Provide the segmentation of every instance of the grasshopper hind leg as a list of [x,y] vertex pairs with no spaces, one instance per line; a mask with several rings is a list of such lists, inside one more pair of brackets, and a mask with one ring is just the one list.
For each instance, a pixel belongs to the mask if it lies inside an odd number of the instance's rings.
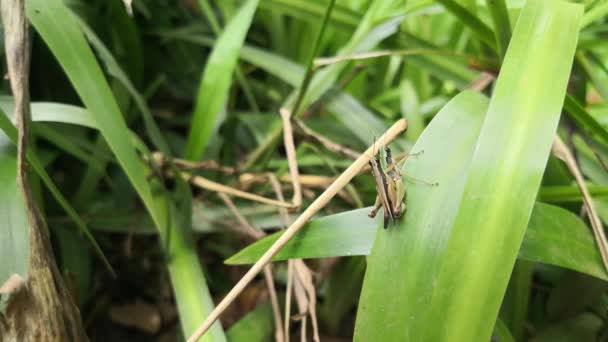
[[371,211],[368,213],[368,217],[373,218],[376,216],[378,209],[382,207],[382,202],[380,198],[380,196],[376,196],[376,199]]

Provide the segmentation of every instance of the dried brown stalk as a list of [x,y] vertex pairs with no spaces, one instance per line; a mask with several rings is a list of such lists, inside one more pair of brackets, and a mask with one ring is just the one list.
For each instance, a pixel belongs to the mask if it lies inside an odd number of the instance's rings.
[[28,24],[25,14],[25,0],[3,0],[1,5],[8,73],[15,104],[13,116],[16,120],[18,132],[17,161],[17,187],[23,195],[28,221],[28,227],[29,243],[27,274],[25,281],[11,277],[11,284],[2,285],[3,295],[10,295],[5,311],[0,317],[0,341],[87,341],[78,309],[69,292],[55,263],[47,227],[32,195],[27,176],[26,154],[28,145],[28,126],[30,119],[30,112],[28,80],[30,55]]
[[[306,289],[306,291],[296,290],[295,293],[300,314],[306,315],[307,311],[311,317],[313,328],[313,335],[318,342],[318,327],[316,315],[316,294],[314,286],[312,282],[312,272],[301,259],[290,259],[288,262],[288,270],[287,289],[285,311],[285,320],[286,324],[285,331],[286,334],[285,339],[289,342],[289,323],[291,315],[291,295],[293,286],[300,288]],[[278,199],[283,201],[283,196],[278,178],[273,174],[269,174],[269,178]],[[279,212],[283,226],[288,227],[290,220],[289,215],[284,208],[279,208]],[[301,321],[302,327],[301,337],[305,339],[306,333],[306,318]],[[293,282],[296,274],[298,281]]]
[[480,92],[486,89],[496,77],[496,76],[490,73],[484,72],[480,74],[480,76],[473,80],[466,88],[467,89],[475,90],[476,91],[480,91]]
[[218,195],[236,218],[240,225],[235,229],[244,235],[248,236],[254,240],[258,240],[264,237],[266,234],[262,231],[253,227],[247,220],[239,211],[230,198],[224,193],[218,193]]
[[301,129],[303,133],[313,138],[323,145],[324,147],[333,152],[344,155],[353,159],[359,158],[360,153],[346,147],[338,144],[323,136],[315,132],[307,126],[305,125],[303,121],[295,119],[297,126]]
[[[299,174],[299,183],[303,186],[317,188],[325,188],[331,184],[335,179],[336,177],[317,175],[307,175]],[[246,173],[239,176],[239,183],[243,188],[247,188],[256,183],[265,183],[269,180],[266,174],[260,174]],[[280,182],[287,183],[293,183],[293,177],[289,174],[285,174],[279,178]]]
[[284,145],[287,157],[289,171],[292,179],[293,191],[293,195],[292,202],[295,208],[299,208],[302,203],[302,196],[301,185],[299,182],[299,174],[293,137],[293,132],[291,124],[291,112],[283,107],[280,111],[283,127]]
[[572,153],[560,137],[556,135],[554,139],[552,149],[555,156],[565,162],[565,163],[569,170],[575,178],[575,180],[583,196],[583,202],[589,217],[590,221],[595,237],[596,242],[599,250],[606,270],[608,270],[608,244],[602,223],[594,207],[593,201],[588,191],[586,184],[576,161]]
[[181,172],[181,176],[195,186],[208,190],[220,193],[226,193],[226,194],[267,204],[290,209],[294,208],[294,204],[266,198],[255,194],[242,191],[207,179],[201,176],[193,175],[187,172]]
[[[234,174],[238,171],[233,167],[219,165],[216,161],[212,160],[198,161],[192,161],[184,159],[176,158],[172,158],[173,164],[179,167],[184,169],[195,170],[207,170],[218,171],[227,174]],[[167,157],[162,154],[162,152],[156,151],[151,154],[153,160],[155,164],[161,167],[165,166],[167,163]]]
[[[269,263],[264,269],[264,276],[268,288],[271,305],[275,322],[275,340],[278,342],[284,342],[283,333],[283,325],[280,312],[271,266]],[[239,211],[230,198],[225,193],[219,193],[220,197],[235,216],[241,225],[243,233],[255,240],[258,240],[262,238],[266,235],[262,230],[254,228]]]

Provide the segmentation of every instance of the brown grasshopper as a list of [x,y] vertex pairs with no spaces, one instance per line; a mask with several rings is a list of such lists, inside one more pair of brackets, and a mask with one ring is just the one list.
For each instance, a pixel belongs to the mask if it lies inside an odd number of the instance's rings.
[[[380,207],[384,207],[384,228],[387,229],[390,223],[394,222],[398,218],[402,216],[406,209],[406,191],[401,173],[398,169],[396,164],[393,159],[391,151],[389,147],[385,146],[384,149],[380,149],[378,153],[370,162],[372,173],[374,177],[378,194],[374,205],[368,216],[371,218],[376,217],[377,211]],[[384,158],[384,164],[382,161]]]

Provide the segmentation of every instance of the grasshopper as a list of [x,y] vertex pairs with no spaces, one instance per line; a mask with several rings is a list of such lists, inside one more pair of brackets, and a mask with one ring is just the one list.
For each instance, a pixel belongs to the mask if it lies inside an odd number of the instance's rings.
[[381,148],[378,153],[370,162],[372,173],[374,177],[378,194],[374,206],[368,215],[371,219],[376,216],[377,212],[380,207],[384,207],[384,229],[387,229],[390,223],[402,216],[406,209],[406,191],[401,172],[398,170],[397,165],[393,160],[391,151],[389,147],[385,146],[383,150]]

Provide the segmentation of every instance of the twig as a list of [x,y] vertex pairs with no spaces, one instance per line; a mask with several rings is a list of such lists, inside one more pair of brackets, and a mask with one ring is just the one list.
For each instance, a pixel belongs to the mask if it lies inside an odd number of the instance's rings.
[[308,312],[311,317],[311,321],[313,328],[313,338],[315,342],[319,342],[320,340],[318,330],[318,324],[316,314],[316,293],[313,282],[311,272],[305,264],[301,259],[297,259],[294,263],[296,271],[296,273],[299,277],[299,279],[305,290],[308,297]]
[[575,180],[583,196],[583,202],[586,208],[595,237],[596,243],[600,252],[604,265],[605,269],[608,270],[608,244],[602,223],[594,207],[593,201],[589,193],[585,182],[576,161],[571,152],[559,136],[556,135],[553,142],[552,150],[556,157],[564,161],[566,165],[575,178]]
[[258,229],[255,229],[239,211],[230,198],[224,193],[218,193],[218,195],[233,214],[236,218],[240,225],[236,229],[240,232],[246,235],[255,240],[258,240],[264,237],[266,234],[262,231]]
[[293,196],[292,201],[294,208],[299,208],[302,203],[302,198],[301,185],[299,182],[299,174],[293,137],[293,132],[291,124],[291,113],[288,109],[281,108],[280,113],[282,119],[283,129],[284,145],[287,157],[289,169],[293,184]]
[[[280,312],[272,271],[272,265],[270,264],[264,268],[264,276],[268,288],[275,324],[275,340],[278,342],[283,342],[283,326],[280,314]],[[266,234],[262,231],[252,226],[242,214],[241,214],[232,201],[225,193],[219,193],[220,197],[228,207],[240,223],[243,228],[242,232],[255,240],[263,238]]]
[[[193,185],[210,191],[221,193],[225,193],[234,196],[262,203],[290,209],[295,209],[301,205],[301,188],[300,186],[299,195],[299,202],[293,203],[283,202],[271,199],[224,185],[210,180],[204,177],[183,171],[179,173],[183,179],[189,182]],[[153,155],[154,163],[161,163],[156,165],[162,165],[164,160],[162,155],[157,154]],[[168,176],[173,176],[172,171],[166,172]],[[294,200],[298,200],[295,197],[295,188],[294,190]]]
[[303,285],[299,277],[294,277],[295,273],[297,273],[296,260],[293,260],[294,268],[295,271],[293,276],[294,278],[294,291],[299,312],[299,315],[297,315],[301,320],[301,329],[300,338],[301,342],[306,342],[307,311],[308,311],[308,299]]
[[[309,175],[299,174],[299,182],[302,186],[313,187],[318,187],[325,188],[329,185],[334,181],[336,177],[317,175]],[[268,181],[268,176],[265,174],[261,174],[245,173],[239,176],[239,183],[242,187],[246,188],[252,184],[257,183],[264,183]],[[284,174],[279,180],[284,183],[293,183],[293,177],[289,174]]]
[[407,122],[403,119],[398,121],[357,159],[297,218],[284,233],[264,254],[241,279],[216,307],[202,324],[188,340],[188,342],[195,342],[202,336],[219,316],[245,287],[258,275],[263,268],[304,225],[309,220],[331,200],[358,172],[363,167],[368,164],[372,156],[376,155],[380,146],[385,146],[396,137],[407,129]]
[[[285,304],[284,327],[285,337],[285,341],[289,342],[290,338],[289,332],[290,328],[291,307],[293,282],[294,267],[293,260],[289,258],[288,262],[287,279],[287,284]],[[281,190],[281,186],[276,176],[272,173],[268,173],[268,177],[270,181],[278,200],[283,201],[284,199],[283,194]],[[287,227],[291,221],[286,209],[282,208],[278,208],[280,220],[283,227]]]
[[[209,170],[218,171],[227,174],[234,174],[238,171],[233,167],[223,166],[219,165],[216,161],[212,160],[200,161],[192,161],[184,159],[176,158],[172,158],[172,162],[177,166],[181,168],[194,170],[198,169],[203,170]],[[159,151],[156,151],[151,154],[153,160],[156,165],[163,167],[167,162],[167,157]]]
[[283,324],[281,316],[275,287],[272,272],[272,265],[270,264],[264,268],[264,273],[265,279],[267,283],[275,325],[275,340],[278,342],[284,342]]
[[451,55],[466,58],[468,58],[468,56],[449,50],[442,50],[418,48],[420,49],[392,50],[373,51],[343,56],[317,58],[314,62],[314,67],[317,68],[345,61],[362,60],[390,56],[398,56],[419,55],[428,54],[447,55]]
[[[307,291],[295,290],[300,314],[308,313],[311,317],[313,328],[313,335],[316,342],[319,341],[318,327],[316,315],[316,292],[312,280],[312,272],[301,259],[290,259],[288,262],[288,279],[287,283],[288,289],[288,295],[286,299],[286,305],[285,320],[289,323],[291,298],[291,286],[295,285],[303,287]],[[281,191],[280,183],[274,174],[270,173],[269,178],[271,182],[278,199],[283,201],[283,195]],[[284,227],[288,226],[290,219],[286,209],[279,208],[281,220]],[[301,335],[305,340],[306,332],[305,326],[306,324],[305,318],[302,322],[302,331]],[[297,274],[299,282],[293,282],[294,274]],[[289,309],[287,309],[287,303],[289,303]],[[285,328],[286,332],[288,332],[288,327]],[[286,337],[287,341],[290,338]]]
[[201,176],[193,175],[187,172],[181,172],[181,176],[192,184],[204,189],[221,193],[224,193],[238,197],[276,206],[290,209],[295,207],[292,203],[282,202],[239,190],[207,179]]
[[300,120],[296,119],[295,121],[298,127],[307,135],[313,138],[323,145],[324,147],[333,152],[344,155],[353,159],[359,158],[360,153],[338,144],[323,136],[313,131]]
[[292,299],[293,277],[293,271],[294,267],[293,260],[289,258],[288,262],[287,279],[287,283],[285,309],[284,323],[285,325],[284,329],[285,333],[285,342],[289,342],[290,338],[290,328],[291,306]]
[[480,76],[473,80],[466,88],[467,89],[478,91],[480,92],[487,88],[492,81],[497,77],[491,73],[483,72]]

